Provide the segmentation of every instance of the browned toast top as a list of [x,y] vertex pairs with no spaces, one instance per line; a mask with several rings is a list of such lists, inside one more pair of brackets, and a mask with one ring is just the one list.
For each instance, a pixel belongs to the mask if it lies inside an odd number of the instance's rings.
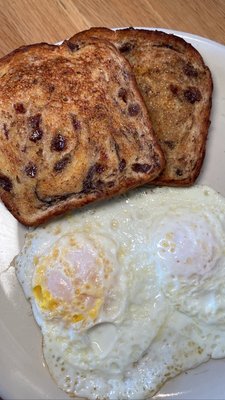
[[157,137],[166,157],[166,166],[160,176],[154,182],[162,185],[189,185],[193,183],[199,174],[204,157],[211,105],[212,87],[212,78],[209,70],[198,51],[190,44],[181,38],[164,32],[130,28],[113,31],[106,28],[93,28],[87,31],[81,32],[69,40],[75,43],[80,38],[96,37],[108,40],[115,45],[131,64],[140,90],[144,99]]
[[72,208],[81,206],[95,200],[106,198],[125,191],[130,188],[143,184],[157,177],[164,166],[164,157],[153,133],[146,108],[138,89],[128,62],[110,43],[95,39],[79,40],[74,44],[67,42],[59,46],[40,44],[23,47],[0,59],[0,197],[18,220],[27,225],[35,225],[47,220],[52,216],[62,213]]

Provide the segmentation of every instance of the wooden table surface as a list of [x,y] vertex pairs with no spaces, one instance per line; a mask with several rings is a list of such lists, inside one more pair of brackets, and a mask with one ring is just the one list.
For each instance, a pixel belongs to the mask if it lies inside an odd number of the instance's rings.
[[43,41],[53,43],[62,40],[71,36],[78,31],[86,29],[92,26],[105,26],[109,27],[128,26],[141,26],[166,28],[183,31],[203,36],[219,42],[225,45],[225,0],[0,0],[0,57],[21,45]]

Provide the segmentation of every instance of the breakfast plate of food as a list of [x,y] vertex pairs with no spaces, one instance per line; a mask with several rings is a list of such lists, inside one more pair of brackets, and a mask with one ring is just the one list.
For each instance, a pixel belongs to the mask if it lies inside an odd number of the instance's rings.
[[1,305],[0,338],[0,395],[5,399],[67,399],[71,396],[87,399],[195,399],[223,399],[225,391],[223,372],[225,364],[225,198],[224,176],[225,166],[225,76],[224,71],[225,47],[215,42],[190,34],[159,29],[135,28],[112,30],[104,28],[90,28],[57,45],[43,43],[20,48],[0,59],[0,299]]

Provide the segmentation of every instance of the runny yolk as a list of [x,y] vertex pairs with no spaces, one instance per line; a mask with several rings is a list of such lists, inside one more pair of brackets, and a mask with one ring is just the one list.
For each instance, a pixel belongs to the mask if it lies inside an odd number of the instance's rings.
[[97,255],[86,247],[77,249],[79,250],[67,252],[64,247],[62,257],[58,249],[53,248],[50,254],[42,258],[41,262],[36,266],[33,283],[33,291],[35,300],[41,310],[48,313],[47,316],[48,319],[57,318],[63,319],[66,323],[75,323],[83,321],[83,323],[93,321],[98,317],[104,298],[103,280],[104,278],[104,263],[102,269],[102,264],[98,265]]

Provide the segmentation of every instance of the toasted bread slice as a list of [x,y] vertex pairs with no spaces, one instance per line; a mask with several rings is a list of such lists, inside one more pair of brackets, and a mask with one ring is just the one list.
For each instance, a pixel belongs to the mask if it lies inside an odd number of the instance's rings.
[[61,214],[67,210],[82,206],[93,201],[106,198],[143,184],[155,178],[164,166],[164,157],[153,133],[147,110],[138,89],[129,64],[112,44],[97,39],[72,42],[66,42],[59,46],[40,44],[20,48],[0,60],[0,196],[7,207],[18,220],[26,225],[36,225],[48,220],[52,216]]
[[135,74],[138,85],[146,104],[155,133],[164,152],[166,160],[166,166],[161,175],[155,180],[156,184],[164,185],[181,186],[193,184],[199,174],[204,158],[211,106],[212,90],[212,80],[210,72],[198,51],[185,41],[177,36],[157,31],[139,30],[131,28],[113,31],[106,28],[94,28],[77,34],[69,40],[75,43],[79,38],[98,37],[111,41],[129,61]]

